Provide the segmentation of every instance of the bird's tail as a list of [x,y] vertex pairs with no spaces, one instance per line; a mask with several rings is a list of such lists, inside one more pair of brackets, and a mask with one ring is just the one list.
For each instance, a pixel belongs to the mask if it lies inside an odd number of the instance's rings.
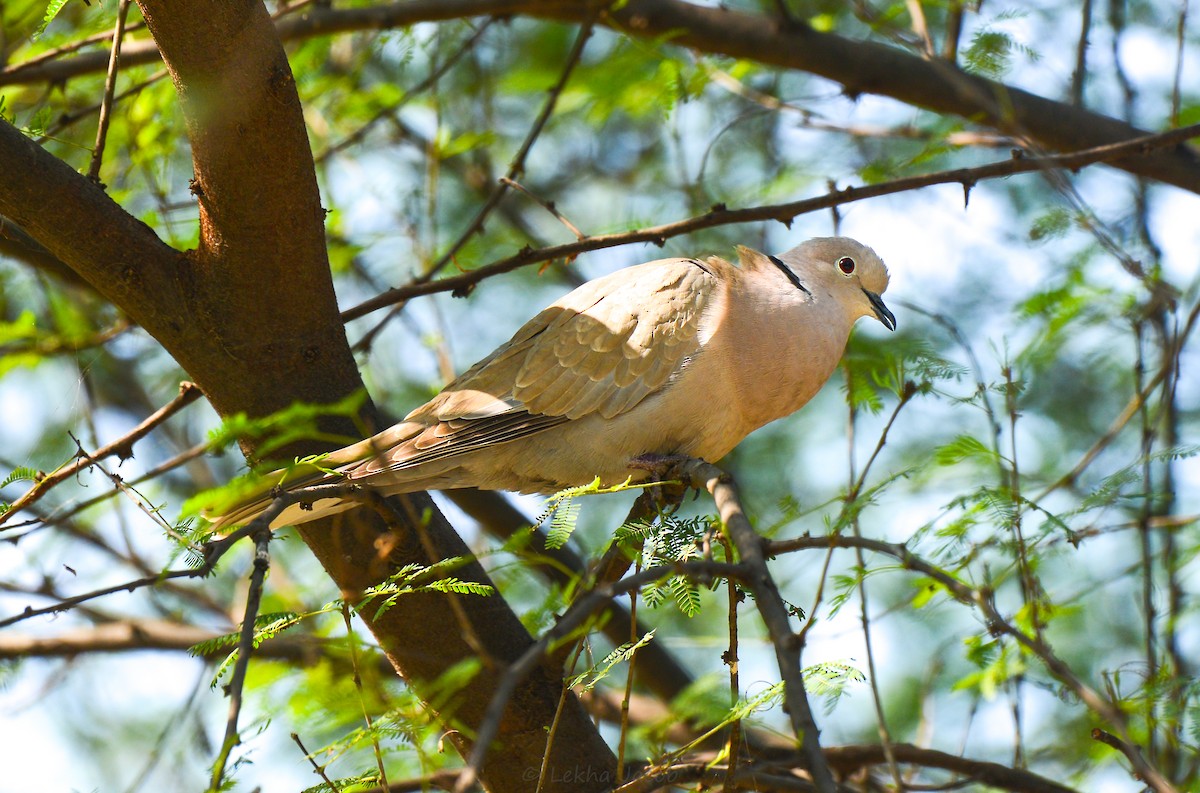
[[[248,477],[235,487],[222,489],[213,501],[200,506],[199,513],[213,525],[213,531],[222,534],[237,526],[246,524],[265,511],[280,493],[316,485],[341,481],[342,476],[338,471],[322,466],[319,458],[296,463],[265,475]],[[353,507],[355,502],[341,499],[320,499],[313,503],[290,505],[271,521],[271,529],[309,521]]]
[[[419,432],[423,425],[399,423],[374,436],[326,454],[297,460],[291,465],[265,475],[247,478],[238,485],[222,489],[212,503],[199,505],[199,513],[214,524],[216,531],[221,532],[250,521],[267,509],[280,491],[289,491],[320,484],[332,484],[353,479],[365,485],[386,469],[388,486],[379,490],[385,495],[437,486],[437,477],[430,479],[419,473],[420,466],[415,467],[409,476],[398,474],[387,464],[389,453],[396,445]],[[313,502],[290,505],[271,521],[272,528],[306,522],[354,508],[358,502],[350,498],[330,497],[317,499]],[[373,461],[383,461],[382,467],[367,465]]]

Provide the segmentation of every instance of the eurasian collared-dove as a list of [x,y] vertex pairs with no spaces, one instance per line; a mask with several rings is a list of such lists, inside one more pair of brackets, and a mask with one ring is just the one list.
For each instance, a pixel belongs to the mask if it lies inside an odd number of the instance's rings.
[[[813,397],[835,370],[856,319],[872,315],[893,331],[896,319],[880,298],[890,279],[885,265],[871,249],[849,238],[814,238],[776,258],[739,246],[740,268],[718,257],[664,259],[630,267],[584,284],[532,318],[510,339],[396,424],[370,438],[329,454],[318,463],[324,471],[302,466],[286,475],[285,489],[344,479],[389,495],[420,490],[468,487],[549,493],[600,478],[605,485],[647,478],[645,468],[630,468],[631,460],[648,455],[685,455],[716,462],[756,428],[798,410]],[[249,521],[272,501],[266,489],[282,481],[279,475],[264,477],[265,485],[254,496],[212,519],[219,528]],[[355,507],[353,500],[321,499],[308,508],[289,506],[271,526],[304,522]]]

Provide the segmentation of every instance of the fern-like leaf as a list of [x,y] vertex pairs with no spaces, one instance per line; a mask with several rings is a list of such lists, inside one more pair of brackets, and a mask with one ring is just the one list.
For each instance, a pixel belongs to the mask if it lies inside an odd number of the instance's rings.
[[29,481],[36,482],[41,476],[40,472],[33,468],[23,466],[14,469],[0,484],[0,487],[5,487],[15,482],[22,481]]
[[37,40],[40,37],[66,4],[68,0],[50,0],[41,23],[32,36],[33,40]]
[[590,691],[602,680],[606,677],[613,667],[620,663],[631,660],[638,649],[648,644],[653,638],[655,631],[651,630],[645,634],[635,643],[625,643],[614,649],[598,664],[592,668],[575,676],[570,682],[571,687],[582,685],[584,691]]

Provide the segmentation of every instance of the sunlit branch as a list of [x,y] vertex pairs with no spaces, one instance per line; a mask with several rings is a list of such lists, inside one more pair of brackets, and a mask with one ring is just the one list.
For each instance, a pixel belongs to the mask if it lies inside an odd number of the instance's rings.
[[822,196],[786,203],[739,209],[718,205],[705,214],[665,224],[611,234],[590,236],[578,241],[538,249],[526,248],[516,254],[460,274],[427,282],[415,281],[407,285],[391,289],[342,312],[342,320],[349,321],[416,296],[450,291],[459,295],[467,293],[477,284],[487,278],[533,264],[572,258],[586,252],[642,242],[663,245],[667,239],[705,229],[741,223],[776,221],[789,225],[798,216],[858,201],[936,185],[960,184],[966,196],[978,182],[1025,173],[1059,169],[1073,170],[1093,164],[1137,156],[1148,151],[1175,145],[1200,135],[1200,124],[1134,140],[1058,155],[1028,157],[1017,149],[1011,159],[975,167],[954,169],[893,180],[885,183],[840,189]]
[[756,605],[770,636],[784,688],[784,702],[794,734],[800,741],[808,770],[818,791],[831,793],[837,788],[821,753],[818,728],[813,716],[802,678],[802,642],[791,626],[790,613],[767,566],[764,541],[753,529],[742,507],[740,497],[731,477],[720,469],[701,460],[691,460],[681,464],[671,473],[698,490],[703,488],[711,494],[728,535],[737,551],[739,563],[749,568],[750,574],[745,583],[754,597]]

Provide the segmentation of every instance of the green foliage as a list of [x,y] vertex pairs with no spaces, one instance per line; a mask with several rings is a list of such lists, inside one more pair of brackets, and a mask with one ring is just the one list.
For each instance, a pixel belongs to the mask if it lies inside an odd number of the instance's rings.
[[853,341],[843,361],[844,385],[847,401],[852,407],[876,414],[883,410],[885,395],[905,399],[917,394],[929,394],[938,386],[957,381],[965,375],[966,369],[937,352],[925,341],[912,337],[902,337],[891,345],[863,345]]
[[564,546],[576,528],[581,507],[576,501],[578,497],[615,493],[650,486],[646,484],[631,485],[631,478],[618,485],[603,487],[598,477],[588,484],[560,491],[549,498],[543,511],[534,522],[535,527],[544,524],[547,519],[551,520],[550,530],[547,534],[546,547],[553,550]]
[[858,669],[848,662],[824,662],[804,669],[803,674],[806,689],[815,695],[824,699],[824,708],[826,715],[831,714],[843,698],[850,692],[852,684],[865,682],[866,676]]
[[[257,648],[265,641],[271,639],[311,618],[337,610],[340,606],[334,602],[317,610],[305,613],[281,612],[259,614],[254,621],[252,647]],[[214,673],[210,683],[210,688],[217,689],[227,672],[231,672],[239,656],[237,648],[240,641],[240,628],[239,631],[216,637],[199,643],[189,648],[188,652],[195,656],[208,656],[227,648],[235,648],[221,662]]]
[[34,39],[40,38],[50,24],[66,4],[68,0],[49,0],[42,21],[40,25],[33,35]]
[[[1114,163],[1078,172],[974,183],[967,207],[957,186],[855,203],[783,224],[734,225],[514,271],[479,284],[468,300],[422,296],[375,327],[375,317],[345,326],[374,397],[400,413],[495,345],[569,282],[657,256],[728,252],[736,242],[776,251],[840,227],[888,256],[900,334],[855,333],[843,366],[845,401],[826,391],[791,422],[765,429],[731,459],[749,514],[764,537],[836,536],[901,543],[937,573],[919,572],[884,553],[814,546],[770,560],[785,603],[801,604],[813,621],[805,658],[840,658],[841,624],[853,626],[865,588],[872,634],[888,652],[877,679],[895,739],[958,752],[969,726],[968,756],[1009,764],[1019,747],[1031,770],[1085,790],[1128,783],[1112,749],[1088,739],[1092,727],[1112,728],[1074,695],[1042,658],[1017,644],[944,582],[955,582],[989,602],[1014,629],[1040,634],[1079,679],[1110,697],[1127,717],[1133,741],[1183,789],[1195,788],[1200,699],[1187,663],[1196,556],[1194,333],[1184,337],[1197,297],[1186,212],[1172,188],[1134,182]],[[858,178],[868,183],[1006,158],[1013,128],[872,98],[849,102],[860,89],[747,57],[737,60],[599,25],[525,164],[520,183],[590,235],[669,223],[722,203],[735,210],[814,196]],[[332,273],[344,308],[420,272],[462,234],[518,148],[564,67],[578,27],[519,15],[495,23],[464,49],[484,21],[468,19],[286,40],[318,167]],[[382,783],[373,751],[378,743],[391,783],[456,764],[441,725],[354,623],[346,636],[342,601],[302,542],[275,542],[263,613],[255,622],[245,724],[294,725],[334,783],[312,789],[365,790]],[[20,242],[6,237],[0,264],[0,341],[6,485],[16,489],[75,452],[67,430],[91,449],[143,419],[184,373],[142,328],[103,340],[120,316],[94,291],[22,259]],[[721,666],[729,616],[723,599],[685,575],[667,575],[639,595],[646,636],[585,665],[576,684],[598,690],[623,677],[619,664],[652,639],[698,675],[651,723],[631,725],[626,757],[656,763],[699,757],[729,724],[775,731],[784,723],[772,649],[748,601],[740,606],[742,690],[731,695],[728,675],[702,675]],[[203,521],[186,521],[169,532],[113,500],[75,513],[72,506],[108,491],[107,480],[85,471],[35,506],[48,522],[7,524],[9,614],[38,599],[202,562]],[[117,5],[14,0],[0,8],[6,79],[0,114],[76,171],[88,166],[104,72],[26,84],[11,67],[95,39],[51,61],[104,61]],[[101,176],[108,196],[180,252],[202,247],[188,126],[161,63],[122,63]],[[149,697],[88,712],[88,653],[44,682],[52,741],[88,776],[127,788],[149,754],[163,758],[142,788],[169,787],[194,770],[218,695],[202,690],[184,715]],[[1069,76],[1035,52],[1074,53],[1079,26],[1054,25],[1079,8],[1016,3],[1012,9],[921,3],[935,52],[928,60],[1057,97]],[[1122,119],[1129,88],[1145,126],[1196,122],[1200,108],[1184,83],[1176,121],[1169,77],[1178,7],[1165,2],[1121,6],[1136,42],[1107,14],[1093,13],[1084,105]],[[207,577],[103,599],[29,631],[86,630],[93,620],[157,617],[196,626],[239,611],[244,569],[231,560]],[[587,582],[531,548],[527,530],[503,542],[470,534],[471,545],[531,633],[546,631]],[[503,200],[439,277],[575,236],[526,193]],[[796,24],[926,57],[908,2],[784,4]],[[628,505],[623,490],[593,484],[553,497],[541,518],[553,547],[601,548]],[[642,569],[725,554],[713,517],[672,517],[654,526],[621,526],[616,541],[639,549]],[[861,682],[861,660],[822,662],[803,671],[811,691],[823,699],[822,739],[875,735],[870,697],[847,697]],[[356,416],[359,401],[332,406],[298,406],[259,420],[235,415],[211,435],[214,451],[249,437],[268,455],[303,437],[345,443],[322,433],[322,417]],[[414,593],[493,596],[453,561],[407,567],[364,595],[367,617]],[[199,446],[213,418],[200,406],[154,431],[116,471],[128,481]],[[139,486],[141,504],[181,504],[206,484],[229,482],[235,461],[197,456]],[[275,478],[252,475],[188,501],[189,508],[235,501],[330,470],[320,456],[286,462]],[[312,780],[300,752],[281,760],[250,740],[240,750],[239,787],[291,785],[288,770]],[[426,694],[455,730],[454,705],[478,693],[479,661],[448,670]],[[1017,748],[1008,725],[958,723],[981,701],[1029,714]],[[195,647],[220,683],[236,660],[236,632]],[[1131,43],[1157,49],[1166,70],[1121,72],[1108,47],[1128,60]],[[867,477],[848,496],[846,406],[853,408],[856,471],[879,442]],[[304,636],[320,649],[303,663],[270,657],[268,640]],[[1172,377],[1127,416],[1140,365],[1143,384],[1168,362]],[[1133,257],[1178,300],[1160,300],[1120,265]],[[43,685],[33,660],[4,666],[4,685]],[[906,767],[912,788],[964,782]],[[780,5],[763,0],[738,6],[785,26]],[[86,788],[90,781],[65,783],[38,767],[37,785]],[[549,585],[533,572],[546,565],[568,577]],[[106,665],[142,670],[139,652]],[[66,223],[77,220],[67,205],[45,207]],[[948,24],[961,12],[957,58]],[[877,770],[862,785],[890,786]],[[191,322],[190,306],[163,306]],[[712,509],[703,495],[682,510]]]
[[1029,232],[1030,239],[1039,242],[1047,241],[1064,237],[1075,223],[1076,219],[1075,214],[1062,207],[1052,207],[1034,220]]
[[635,642],[627,642],[615,648],[597,664],[571,678],[569,684],[571,688],[580,687],[585,691],[589,691],[606,678],[613,668],[618,664],[632,661],[638,649],[650,643],[655,633],[652,629]]
[[356,607],[361,610],[374,601],[379,601],[375,608],[375,620],[401,597],[424,592],[444,592],[465,595],[490,596],[494,591],[492,587],[478,582],[461,579],[447,574],[473,561],[465,557],[450,557],[428,566],[409,564],[402,566],[383,583],[367,588]]
[[994,79],[1001,79],[1011,70],[1014,56],[1020,54],[1031,60],[1037,60],[1038,54],[1033,49],[1017,40],[1012,34],[1001,29],[1004,23],[1023,16],[1022,12],[1012,11],[1001,14],[988,24],[981,27],[975,32],[969,45],[963,53],[964,65],[967,70]]
[[[355,439],[332,435],[320,429],[319,422],[325,417],[342,416],[357,419],[366,394],[359,392],[331,405],[314,405],[296,404],[270,415],[259,418],[251,418],[241,413],[232,415],[209,434],[209,449],[221,451],[244,437],[258,439],[256,447],[264,460],[273,451],[301,440],[321,439],[336,445],[353,443]],[[326,454],[294,458],[278,470],[272,470],[277,464],[267,461],[258,470],[246,473],[218,487],[197,492],[183,503],[181,512],[183,516],[194,515],[219,516],[240,503],[267,495],[276,487],[299,486],[307,480],[324,475],[336,476],[337,472],[322,464]]]
[[974,692],[986,700],[994,700],[1008,683],[1026,673],[1027,667],[1020,654],[1014,650],[1014,644],[980,636],[973,636],[966,640],[967,659],[975,666],[977,670],[960,678],[953,686],[953,690]]
[[304,789],[303,793],[355,793],[378,788],[383,781],[377,769],[352,776],[331,779],[329,783],[324,782]]
[[981,465],[993,466],[1004,459],[991,448],[975,437],[968,435],[960,435],[949,443],[937,448],[934,452],[934,459],[939,465],[948,466],[956,465],[966,460],[970,460]]
[[38,470],[28,467],[23,466],[13,469],[0,483],[0,487],[6,487],[14,482],[23,481],[28,481],[35,482],[43,476]]
[[[683,520],[664,514],[657,523],[623,524],[615,533],[614,542],[640,548],[643,567],[667,566],[701,557],[699,541],[715,524],[716,519],[710,515]],[[653,608],[668,602],[674,603],[681,613],[688,617],[694,617],[701,611],[700,589],[690,577],[683,575],[670,575],[642,589],[642,595],[646,604]]]
[[330,435],[319,430],[318,421],[327,417],[345,417],[356,419],[366,399],[366,393],[358,392],[329,405],[294,404],[267,416],[252,418],[242,413],[231,414],[209,436],[210,449],[217,451],[224,450],[243,439],[256,439],[259,456],[265,457],[275,450],[300,440],[326,440],[332,443],[348,444],[357,439]]

